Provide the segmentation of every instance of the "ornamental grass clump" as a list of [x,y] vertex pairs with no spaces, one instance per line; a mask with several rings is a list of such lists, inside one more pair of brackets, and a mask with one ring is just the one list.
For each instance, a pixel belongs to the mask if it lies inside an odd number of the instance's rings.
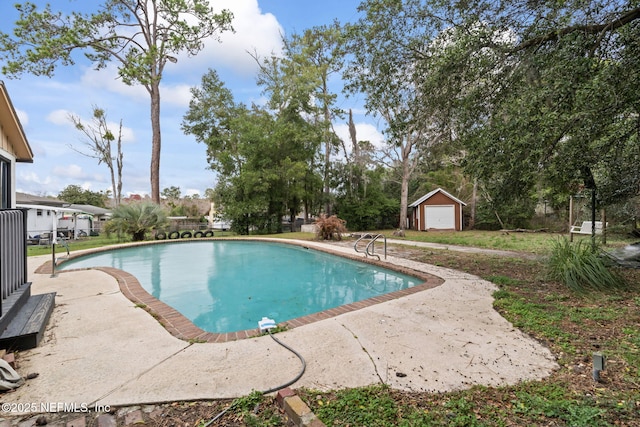
[[584,240],[572,243],[565,238],[555,240],[552,246],[551,255],[548,262],[547,271],[549,279],[558,281],[563,283],[575,292],[605,291],[625,288],[627,284],[623,277],[615,271],[615,267],[611,266],[600,254],[599,248]]

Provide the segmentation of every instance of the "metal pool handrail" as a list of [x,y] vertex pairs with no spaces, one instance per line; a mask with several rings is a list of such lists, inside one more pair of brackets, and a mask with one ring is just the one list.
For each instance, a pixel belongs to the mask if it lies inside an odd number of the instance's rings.
[[[384,254],[385,260],[387,257],[387,245],[386,236],[380,234],[374,235],[370,233],[366,233],[360,237],[354,244],[354,250],[360,253],[364,253],[366,257],[373,256],[377,257],[379,261],[381,257],[377,254],[375,254],[375,241],[381,237],[384,239]],[[364,252],[357,247],[360,241],[367,238],[371,240],[366,245]]]

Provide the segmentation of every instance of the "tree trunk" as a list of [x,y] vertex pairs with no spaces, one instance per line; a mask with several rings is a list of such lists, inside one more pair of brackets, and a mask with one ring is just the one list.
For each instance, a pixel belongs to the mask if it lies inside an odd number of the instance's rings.
[[295,227],[296,213],[295,209],[291,208],[290,211],[290,230],[291,232],[295,232],[296,231]]
[[331,215],[330,188],[329,183],[329,168],[330,150],[330,146],[328,142],[325,142],[325,156],[324,175],[323,179],[324,183],[324,187],[323,191],[325,200],[325,212],[327,215]]
[[406,225],[408,206],[408,192],[409,180],[411,172],[410,158],[403,155],[402,164],[401,196],[400,215],[399,224],[398,228],[403,231],[406,229]]
[[354,163],[357,168],[357,172],[364,171],[364,165],[361,164],[361,159],[357,137],[355,124],[353,121],[352,109],[349,109],[349,120],[348,125],[349,133],[352,145],[352,154],[353,162],[349,161],[346,148],[343,141],[343,147],[348,170],[348,182],[349,184],[347,190],[349,198],[353,195],[353,191],[355,186],[354,171]]
[[420,136],[410,134],[405,142],[400,146],[401,154],[402,173],[401,188],[401,199],[400,214],[399,229],[403,231],[406,229],[407,216],[408,212],[408,193],[409,181],[414,170],[417,164],[418,158],[417,154],[412,157],[413,150]]
[[[351,141],[352,145],[352,156],[356,164],[360,165],[360,159],[359,146],[357,140],[356,131],[356,127],[353,118],[352,111],[353,110],[349,109],[349,117],[348,128]],[[349,158],[346,154],[347,154],[346,147],[344,147],[344,141],[343,143],[344,150],[345,152],[345,157],[348,164],[349,162]]]
[[119,206],[119,203],[117,191],[117,186],[115,176],[115,172],[112,166],[110,169],[110,173],[112,188],[113,193],[114,203],[116,207]]
[[151,114],[152,142],[150,172],[151,196],[153,203],[160,204],[159,174],[160,166],[161,140],[160,115],[160,99],[159,80],[150,84]]
[[[330,158],[331,152],[330,133],[328,129],[331,118],[329,107],[325,100],[324,107],[324,116],[325,126],[324,135],[325,143],[324,176],[324,186],[325,208],[325,212],[327,216],[331,215],[330,185],[329,178]],[[323,89],[325,95],[327,92],[326,83]]]
[[474,178],[473,184],[473,188],[471,204],[471,210],[469,222],[469,229],[473,230],[474,228],[475,230],[476,215],[477,209],[476,211],[477,201],[477,192],[478,182],[477,178]]
[[[116,159],[117,173],[118,176],[117,181],[117,186],[115,190],[116,192],[114,195],[116,207],[121,204],[122,194],[122,176],[123,162],[122,143],[121,130],[118,138],[117,149],[117,155]],[[119,126],[122,127],[122,119]]]

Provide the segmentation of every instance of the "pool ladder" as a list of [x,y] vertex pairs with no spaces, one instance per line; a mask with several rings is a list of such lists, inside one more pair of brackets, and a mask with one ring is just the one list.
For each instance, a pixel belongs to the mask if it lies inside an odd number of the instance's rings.
[[52,270],[51,277],[55,277],[56,275],[56,268],[60,259],[62,258],[56,258],[56,244],[63,246],[66,250],[67,255],[66,256],[67,260],[70,256],[70,249],[68,243],[65,239],[61,239],[58,243],[52,243]]
[[[386,260],[387,254],[387,245],[386,236],[380,234],[374,235],[370,233],[366,233],[361,236],[354,244],[354,250],[360,253],[364,253],[366,257],[377,257],[378,260],[380,260],[380,256],[375,253],[375,243],[379,238],[383,238],[384,242],[384,257]],[[366,245],[364,250],[359,249],[359,243],[365,239],[369,239]]]

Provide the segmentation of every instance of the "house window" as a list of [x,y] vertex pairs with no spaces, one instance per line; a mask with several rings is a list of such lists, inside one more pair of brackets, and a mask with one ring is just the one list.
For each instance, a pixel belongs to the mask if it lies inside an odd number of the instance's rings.
[[38,209],[36,211],[36,215],[38,216],[42,216],[42,210]]
[[0,209],[6,209],[11,208],[11,192],[10,171],[11,163],[6,159],[0,156]]

